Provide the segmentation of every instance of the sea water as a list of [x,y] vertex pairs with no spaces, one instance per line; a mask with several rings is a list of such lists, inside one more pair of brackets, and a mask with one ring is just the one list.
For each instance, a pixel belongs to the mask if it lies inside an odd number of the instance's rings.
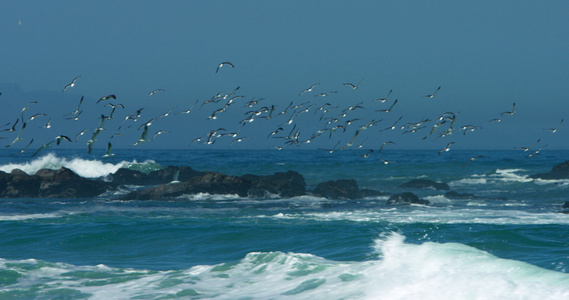
[[[569,151],[546,151],[529,159],[518,151],[451,151],[440,156],[433,150],[383,151],[381,157],[394,162],[387,164],[376,158],[363,158],[358,150],[334,152],[311,150],[115,150],[116,156],[103,159],[100,152],[89,156],[84,151],[59,149],[33,158],[6,151],[0,152],[0,170],[9,172],[16,167],[31,175],[43,168],[58,169],[65,166],[84,177],[104,179],[122,167],[148,172],[170,165],[188,166],[200,171],[214,171],[237,176],[247,174],[266,175],[293,169],[304,176],[309,190],[326,180],[355,179],[359,187],[393,193],[412,191],[431,205],[387,205],[388,195],[352,200],[330,200],[309,195],[291,198],[274,195],[268,199],[243,198],[236,195],[186,195],[166,201],[121,201],[120,196],[139,186],[126,186],[91,199],[0,199],[0,299],[489,299],[569,299],[569,214],[562,214],[562,204],[568,200],[569,180],[543,180],[529,178],[530,174],[550,171],[552,166],[569,159]],[[476,194],[476,198],[453,200],[445,196],[446,191],[402,189],[399,184],[418,178],[446,182],[454,192]],[[475,155],[484,155],[475,161],[468,160]]]

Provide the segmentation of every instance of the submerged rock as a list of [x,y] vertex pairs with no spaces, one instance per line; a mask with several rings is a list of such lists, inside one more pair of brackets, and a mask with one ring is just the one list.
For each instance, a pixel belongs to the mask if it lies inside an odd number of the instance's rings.
[[530,175],[530,178],[549,179],[569,179],[569,160],[564,162],[556,165],[552,168],[550,172],[546,173],[542,173]]
[[450,191],[446,193],[445,192],[445,197],[452,200],[476,199],[481,200],[479,199],[486,200],[500,200],[504,201],[508,199],[504,197],[482,197],[469,193],[459,193],[455,191]]
[[421,199],[417,196],[414,194],[410,192],[404,192],[402,193],[393,195],[387,200],[387,204],[414,204],[429,205],[430,201]]
[[340,180],[323,182],[318,184],[312,193],[313,195],[330,199],[356,199],[361,198],[361,194],[357,184],[355,180],[351,179],[342,179]]
[[422,189],[429,188],[433,188],[437,190],[450,190],[450,188],[448,184],[441,182],[436,182],[431,180],[425,179],[414,179],[400,185],[399,187],[404,188]]

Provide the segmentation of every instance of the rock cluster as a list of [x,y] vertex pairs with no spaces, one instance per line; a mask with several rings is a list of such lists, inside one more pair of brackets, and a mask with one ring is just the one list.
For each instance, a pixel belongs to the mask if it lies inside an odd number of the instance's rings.
[[563,179],[569,179],[569,161],[566,161],[556,165],[552,168],[550,172],[546,173],[542,173],[530,175],[531,178],[548,179],[552,180]]
[[58,170],[42,169],[33,175],[29,175],[21,170],[15,169],[8,173],[0,171],[0,197],[5,198],[82,198],[95,197],[114,187],[113,185],[99,180],[94,180],[81,177],[66,167]]

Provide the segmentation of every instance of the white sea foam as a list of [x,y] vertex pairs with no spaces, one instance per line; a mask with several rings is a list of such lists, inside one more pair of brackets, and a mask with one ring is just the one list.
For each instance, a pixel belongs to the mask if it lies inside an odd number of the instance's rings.
[[189,298],[233,299],[447,299],[567,299],[569,295],[569,274],[544,269],[519,261],[498,258],[486,252],[462,244],[427,242],[420,244],[405,243],[405,236],[393,233],[377,239],[372,246],[372,253],[378,258],[360,262],[341,262],[329,260],[310,254],[274,252],[251,252],[238,262],[213,265],[201,265],[183,270],[157,271],[111,268],[103,265],[89,266],[77,266],[60,263],[51,263],[31,259],[17,261],[0,259],[0,270],[5,276],[0,297],[8,297],[12,295],[25,295],[29,298],[44,297],[48,295],[53,298],[126,299]]
[[3,221],[21,221],[37,219],[58,218],[62,216],[62,214],[60,213],[41,213],[37,214],[16,214],[4,215],[0,215],[0,222]]
[[29,162],[18,164],[14,164],[12,163],[0,166],[0,171],[10,172],[14,169],[19,169],[30,175],[34,174],[41,169],[52,169],[56,170],[65,167],[70,169],[80,176],[88,178],[96,178],[106,176],[116,172],[119,168],[128,167],[137,163],[136,161],[130,162],[123,161],[116,164],[107,163],[97,160],[90,160],[79,158],[74,158],[70,159],[57,157],[54,153],[50,153]]
[[426,223],[437,224],[484,224],[501,225],[505,224],[526,225],[537,225],[554,224],[569,225],[569,219],[566,214],[556,213],[543,213],[527,212],[519,210],[504,210],[481,208],[476,206],[485,207],[484,205],[470,205],[466,208],[450,208],[446,206],[440,207],[429,206],[427,207],[418,205],[409,210],[410,207],[394,209],[373,209],[342,211],[298,213],[279,213],[275,215],[256,216],[262,218],[295,219],[302,220],[325,221],[333,222],[338,221],[363,222],[370,222],[400,224]]

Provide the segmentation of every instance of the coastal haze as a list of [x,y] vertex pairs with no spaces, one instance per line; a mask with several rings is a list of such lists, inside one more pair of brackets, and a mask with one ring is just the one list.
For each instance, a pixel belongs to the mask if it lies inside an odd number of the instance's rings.
[[[21,150],[34,138],[28,152],[32,153],[59,135],[69,136],[73,142],[59,144],[64,148],[85,148],[92,131],[75,140],[79,131],[96,129],[102,116],[110,117],[109,103],[125,105],[116,109],[113,120],[108,120],[92,148],[105,150],[110,141],[115,149],[133,147],[143,132],[140,125],[167,112],[171,113],[148,126],[149,137],[161,130],[154,143],[139,143],[140,148],[217,149],[269,149],[277,146],[292,149],[348,149],[358,147],[378,150],[384,142],[392,142],[390,149],[442,149],[452,141],[452,149],[510,149],[533,146],[546,149],[567,149],[569,138],[562,122],[569,110],[569,94],[568,21],[564,14],[569,5],[565,2],[527,3],[485,1],[476,3],[428,2],[415,1],[370,3],[358,1],[347,4],[326,1],[288,2],[173,1],[164,4],[148,1],[46,2],[36,1],[8,1],[0,4],[4,17],[0,19],[3,41],[0,81],[3,120],[11,127],[28,102],[38,101],[25,112],[25,119],[37,113],[47,114],[28,123],[21,140],[11,146]],[[291,102],[302,106],[270,119],[257,118],[252,122],[243,122],[248,112],[275,105],[273,115],[283,112]],[[232,96],[239,96],[230,107],[212,119],[213,112],[223,107],[231,96],[216,103],[201,104],[219,94],[224,97],[238,87]],[[453,133],[446,135],[451,119],[424,140],[446,111],[454,113]],[[211,131],[225,128],[217,134],[238,132],[237,136],[223,137],[214,143],[204,143]],[[402,125],[428,120],[418,131],[405,134]],[[360,135],[348,146],[357,129],[374,120],[380,122]],[[121,123],[125,117],[144,107],[138,122]],[[83,95],[82,114],[75,120],[66,120],[76,108]],[[335,122],[327,122],[355,104],[361,106]],[[333,132],[329,130],[305,144],[319,130],[332,128],[338,125],[344,126]],[[287,142],[283,138],[298,132],[298,142]],[[7,145],[18,135],[16,130],[4,140]],[[316,109],[330,102],[326,115]],[[100,98],[112,94],[117,98],[96,103]],[[74,86],[62,91],[65,86],[79,76]],[[253,99],[262,101],[250,107],[243,107]],[[235,67],[226,65],[216,71],[221,62],[231,62]],[[397,103],[389,113],[377,112],[390,108],[397,98]],[[298,95],[316,83],[321,83],[311,91]],[[469,125],[477,127],[473,132],[460,128]],[[383,103],[375,100],[386,97],[392,89],[389,99]],[[179,114],[197,103],[189,114]],[[50,118],[51,129],[41,128]],[[281,126],[293,115],[295,122]],[[426,97],[440,87],[435,98]],[[284,130],[267,139],[280,126]],[[516,102],[514,115],[502,115],[511,111]],[[333,91],[324,98],[316,95]],[[344,83],[358,85],[356,90]],[[393,130],[382,130],[395,125]]]
[[569,300],[569,119],[569,51],[569,2],[455,1],[126,1],[0,1],[0,117],[0,299],[534,299]]

